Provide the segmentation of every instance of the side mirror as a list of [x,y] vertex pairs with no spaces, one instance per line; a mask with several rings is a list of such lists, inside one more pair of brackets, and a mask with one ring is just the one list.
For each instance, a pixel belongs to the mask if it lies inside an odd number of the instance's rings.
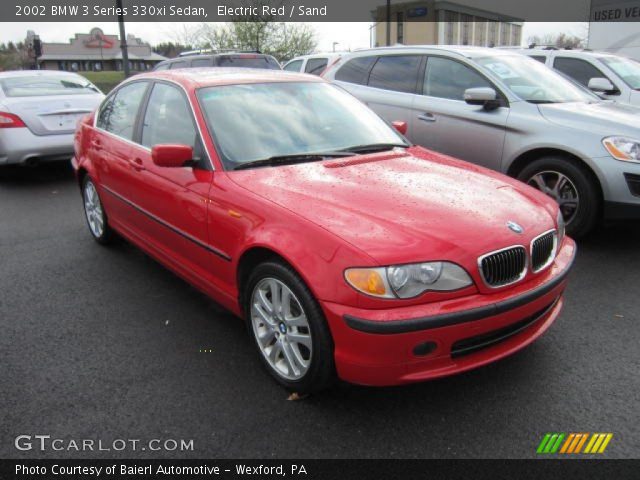
[[403,121],[393,121],[392,124],[393,128],[403,135],[406,135],[407,131],[407,123]]
[[486,110],[492,110],[500,106],[496,91],[492,88],[486,87],[479,87],[475,88],[469,88],[464,91],[464,99],[467,104],[483,106]]
[[595,78],[591,78],[588,83],[588,88],[595,92],[611,94],[618,92],[616,88],[607,78],[599,77]]
[[193,148],[187,145],[173,144],[160,144],[152,147],[151,154],[153,163],[158,166],[163,167],[183,167],[188,162],[193,161]]

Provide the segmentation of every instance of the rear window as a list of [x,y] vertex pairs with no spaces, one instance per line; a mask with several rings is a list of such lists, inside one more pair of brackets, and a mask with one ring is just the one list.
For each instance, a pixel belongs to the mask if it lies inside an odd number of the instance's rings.
[[41,96],[95,94],[100,92],[97,88],[87,80],[82,77],[73,75],[40,75],[36,76],[21,76],[5,78],[0,81],[0,86],[7,97],[24,97]]
[[310,74],[319,75],[323,72],[326,67],[328,62],[328,58],[312,58],[308,60],[305,68],[305,72]]
[[338,71],[335,76],[336,80],[357,84],[365,85],[367,84],[369,72],[377,57],[373,56],[366,57],[356,57],[346,62]]
[[222,67],[248,68],[269,69],[275,69],[280,70],[280,66],[274,58],[268,56],[250,55],[223,55],[218,57],[217,66]]

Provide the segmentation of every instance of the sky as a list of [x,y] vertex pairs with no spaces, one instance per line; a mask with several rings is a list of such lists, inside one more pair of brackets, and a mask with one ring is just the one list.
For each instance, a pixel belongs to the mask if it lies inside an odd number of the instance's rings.
[[[94,27],[101,27],[106,34],[118,34],[118,24],[114,22],[108,23],[36,23],[12,23],[0,22],[0,42],[17,41],[25,40],[27,29],[34,30],[44,42],[67,42],[76,33],[87,33]],[[333,42],[338,42],[335,50],[349,50],[370,47],[370,31],[371,23],[361,22],[320,22],[310,24],[316,32],[317,51],[331,51],[333,47]],[[126,25],[128,34],[132,34],[153,45],[166,41],[175,40],[175,33],[183,28],[197,27],[198,24],[193,24],[177,22],[169,23],[153,23],[131,22]],[[584,37],[587,30],[587,24],[575,22],[525,22],[523,30],[523,42],[527,42],[528,38],[534,35],[542,36],[549,33],[565,33]]]

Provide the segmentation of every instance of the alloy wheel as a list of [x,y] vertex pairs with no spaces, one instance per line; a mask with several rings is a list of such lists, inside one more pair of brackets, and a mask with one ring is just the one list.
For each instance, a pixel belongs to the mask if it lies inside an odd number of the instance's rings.
[[307,372],[311,364],[312,354],[312,344],[311,331],[307,317],[299,300],[287,285],[275,278],[264,278],[257,283],[252,293],[251,300],[251,322],[255,338],[262,353],[268,364],[276,374],[287,380],[300,380]]
[[542,171],[532,176],[527,182],[527,184],[541,191],[551,197],[555,199],[559,206],[566,224],[569,225],[575,217],[579,207],[579,196],[578,191],[571,179],[562,173],[555,171]]
[[83,192],[85,212],[89,227],[91,232],[96,238],[100,238],[104,232],[104,216],[103,211],[99,197],[93,182],[87,181]]

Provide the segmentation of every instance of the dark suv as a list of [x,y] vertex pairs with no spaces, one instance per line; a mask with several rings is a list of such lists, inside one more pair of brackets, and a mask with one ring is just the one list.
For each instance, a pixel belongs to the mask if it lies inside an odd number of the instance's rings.
[[252,68],[280,70],[281,66],[275,58],[269,55],[257,53],[229,52],[231,53],[201,54],[187,55],[164,61],[158,64],[154,69],[154,71],[183,68],[214,67],[227,67]]

